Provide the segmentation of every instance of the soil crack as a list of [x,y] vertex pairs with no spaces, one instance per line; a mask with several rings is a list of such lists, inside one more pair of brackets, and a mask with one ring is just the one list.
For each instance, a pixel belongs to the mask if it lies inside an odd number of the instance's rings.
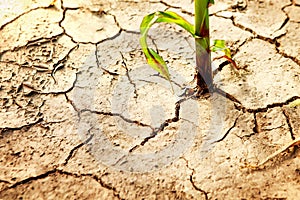
[[10,182],[2,179],[0,179],[0,183],[11,184]]
[[64,94],[67,102],[68,103],[71,105],[77,114],[77,116],[80,120],[81,119],[80,116],[80,112],[77,108],[72,100],[68,97],[67,93]]
[[134,98],[136,99],[138,96],[136,84],[134,82],[131,78],[129,74],[129,70],[126,63],[126,60],[123,54],[121,53],[123,52],[120,52],[122,59],[122,67],[124,67],[126,71],[126,75],[131,85],[133,85],[134,89]]
[[[51,175],[57,174],[71,176],[75,178],[85,177],[89,177],[93,179],[98,182],[101,186],[102,187],[107,189],[113,191],[113,195],[119,199],[122,199],[115,188],[107,184],[101,179],[102,177],[99,178],[98,176],[91,174],[78,174],[65,171],[60,169],[55,168],[36,176],[33,176],[17,182],[12,185],[1,190],[0,193],[10,189],[12,189],[22,185],[28,184],[33,181],[42,179],[46,178]],[[103,176],[106,174],[102,175]]]
[[289,128],[289,131],[291,135],[292,140],[295,140],[295,136],[292,126],[290,117],[286,110],[283,109],[282,111],[284,116],[285,116],[287,124]]
[[276,46],[276,49],[277,53],[278,53],[284,57],[290,59],[291,60],[299,66],[300,66],[300,59],[299,59],[296,57],[291,56],[282,51]]
[[[233,25],[241,29],[242,30],[246,31],[250,33],[254,36],[252,39],[259,39],[270,43],[271,44],[276,44],[274,45],[279,46],[279,44],[277,40],[278,39],[286,34],[284,33],[279,35],[273,38],[271,38],[260,35],[257,33],[252,29],[248,27],[243,26],[243,25],[236,22],[234,17],[231,17],[231,18]],[[280,30],[279,28],[278,30]],[[276,32],[275,30],[274,32]]]
[[195,169],[194,169],[189,166],[189,162],[188,161],[185,157],[181,157],[181,159],[182,159],[186,162],[186,166],[188,169],[192,171],[192,172],[189,179],[194,189],[200,192],[205,196],[205,200],[206,200],[210,199],[208,197],[208,192],[205,191],[197,186],[194,181],[194,177],[193,179],[195,173],[196,173]]
[[[64,33],[59,33],[59,34],[49,37],[42,37],[31,40],[28,40],[25,45],[17,46],[11,49],[5,50],[1,52],[0,53],[0,59],[1,61],[1,56],[8,52],[12,52],[20,50],[22,48],[32,46],[36,46],[34,45],[38,46],[42,44],[48,43],[59,38],[60,37],[64,35]],[[23,64],[19,64],[16,62],[12,62],[15,63],[18,65],[22,65]]]
[[40,9],[47,9],[56,7],[52,4],[47,5],[49,6],[41,6],[34,8],[32,8],[26,11],[15,17],[9,21],[0,26],[0,31],[6,26],[9,24],[13,23],[15,21],[21,17],[27,14],[28,14],[33,11]]
[[52,79],[53,77],[54,83],[58,83],[57,82],[55,78],[54,75],[56,72],[56,71],[61,69],[64,68],[65,65],[64,64],[71,53],[76,49],[78,49],[79,45],[78,43],[77,45],[76,45],[70,49],[64,57],[56,62],[56,63],[53,64],[53,69],[51,73],[51,74]]
[[0,191],[0,193],[5,191],[9,189],[15,188],[21,185],[23,185],[35,180],[37,180],[45,178],[50,175],[56,172],[57,170],[58,169],[53,169],[51,170],[39,175],[30,177],[23,180],[19,181],[8,187],[7,187]]
[[285,105],[287,105],[292,102],[298,99],[300,99],[300,97],[298,96],[294,96],[288,99],[284,102],[275,103],[269,104],[265,107],[257,108],[253,109],[251,108],[247,108],[240,104],[240,105],[235,104],[235,108],[240,111],[251,113],[254,113],[265,112],[269,109],[272,108],[281,107]]
[[150,136],[146,137],[140,144],[133,147],[129,150],[130,153],[142,146],[143,146],[150,140],[154,138],[158,135],[158,133],[164,130],[170,123],[177,122],[179,121],[180,108],[180,104],[187,100],[188,99],[182,99],[175,103],[175,116],[172,118],[165,120],[158,128],[152,129],[153,131]]
[[107,173],[105,173],[99,178],[98,176],[91,174],[84,174],[84,176],[88,176],[92,178],[98,182],[102,187],[110,190],[113,191],[115,197],[116,197],[121,200],[124,200],[124,198],[121,198],[119,193],[118,192],[116,188],[108,184],[107,184],[102,180],[103,176],[107,175]]
[[296,0],[292,0],[292,4],[295,6],[300,7],[300,4],[297,3]]
[[109,116],[116,116],[120,118],[126,122],[138,125],[138,126],[147,127],[153,130],[155,129],[151,126],[147,124],[140,122],[139,121],[130,119],[125,117],[121,114],[119,113],[115,113],[99,111],[91,110],[87,109],[83,109],[79,111],[80,114],[84,112],[88,112],[100,115]]
[[213,142],[214,143],[220,142],[224,140],[229,134],[232,129],[235,128],[235,127],[240,116],[240,114],[235,120],[233,124],[226,132],[223,137]]
[[69,160],[73,157],[74,157],[78,149],[80,148],[91,141],[94,136],[94,134],[90,134],[90,130],[92,129],[88,130],[88,132],[90,136],[83,142],[79,144],[72,149],[69,154],[65,160],[65,162],[63,164],[64,166],[68,164]]
[[[41,117],[36,120],[36,121],[29,123],[28,124],[17,127],[6,127],[0,128],[0,135],[4,135],[6,132],[11,131],[22,130],[22,129],[31,127],[36,125],[42,123],[44,119],[42,118],[44,117]],[[38,113],[38,115],[41,115],[41,113]]]
[[230,100],[235,103],[237,103],[241,105],[241,102],[237,99],[235,97],[219,88],[215,87],[214,88],[214,92],[216,92],[226,98]]
[[179,9],[182,13],[192,16],[193,16],[195,15],[191,12],[186,10],[179,6],[175,6],[168,3],[162,0],[158,1],[160,2],[152,2],[155,3],[160,3],[166,6],[168,10],[169,9],[171,8],[175,9]]
[[58,24],[59,24],[59,27],[61,27],[63,31],[63,34],[66,35],[71,38],[71,41],[77,44],[78,42],[74,40],[74,39],[71,35],[67,34],[65,29],[62,25],[62,23],[65,19],[67,10],[75,10],[78,8],[73,9],[75,8],[65,8],[63,5],[63,0],[61,0],[61,9],[63,10],[63,14],[61,19]]
[[285,8],[289,7],[293,5],[291,2],[290,4],[286,5],[281,8],[281,10],[286,16],[286,18],[282,24],[279,29],[275,30],[277,31],[280,30],[285,27],[285,26],[290,20],[290,18],[288,14],[285,10]]
[[[252,34],[254,36],[250,38],[250,40],[257,39],[261,39],[259,40],[265,41],[271,44],[275,45],[275,48],[277,52],[278,53],[284,57],[290,59],[298,65],[300,66],[300,60],[297,58],[289,55],[285,53],[278,48],[280,45],[280,43],[278,41],[279,38],[283,37],[286,33],[286,32],[279,35],[273,38],[266,37],[258,34],[255,31],[248,27],[246,27],[241,24],[237,23],[234,17],[233,16],[230,18],[234,26],[235,26],[239,28]],[[290,4],[286,5],[281,8],[282,12],[286,15],[286,18],[282,24],[278,29],[274,31],[274,33],[284,28],[286,25],[290,20],[290,19],[288,15],[289,14],[284,11],[285,8],[292,5],[293,4]],[[217,15],[216,16],[225,18],[225,17]],[[226,19],[228,19],[227,17]],[[237,50],[238,52],[238,49]]]
[[110,71],[101,66],[98,55],[97,46],[96,44],[96,47],[95,54],[97,67],[101,69],[106,73],[110,75],[116,77],[114,76],[119,76],[119,74],[114,72],[110,72]]
[[112,16],[116,24],[119,29],[118,33],[110,37],[106,37],[106,38],[102,40],[97,42],[93,42],[89,41],[87,42],[79,41],[75,41],[74,37],[71,35],[67,33],[65,28],[62,24],[65,19],[66,15],[66,12],[69,10],[87,9],[90,12],[95,15],[100,15],[98,14],[96,14],[95,11],[93,11],[87,8],[78,7],[74,8],[64,7],[63,4],[63,0],[61,4],[61,9],[63,9],[63,16],[61,20],[59,22],[59,28],[60,26],[63,30],[63,34],[66,35],[71,38],[71,41],[77,44],[88,44],[97,45],[106,41],[115,39],[116,38],[121,34],[122,30],[122,29],[116,19],[116,16],[108,12],[102,11],[100,14],[101,15],[108,15]]

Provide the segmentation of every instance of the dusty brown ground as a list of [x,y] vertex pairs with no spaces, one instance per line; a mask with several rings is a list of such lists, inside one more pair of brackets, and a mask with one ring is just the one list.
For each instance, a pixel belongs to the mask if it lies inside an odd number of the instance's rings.
[[[178,97],[184,84],[192,80],[194,72],[194,57],[193,42],[186,32],[175,26],[162,24],[150,31],[150,42],[168,62],[176,95],[172,94],[169,83],[160,77],[146,65],[138,43],[138,29],[143,15],[159,10],[169,9],[180,13],[189,21],[193,21],[193,5],[188,1],[171,0],[155,1],[59,0],[51,7],[51,0],[27,1],[1,0],[0,5],[0,109],[0,199],[298,199],[300,195],[300,161],[298,148],[291,148],[257,169],[250,169],[244,166],[255,165],[300,135],[300,107],[292,108],[287,104],[300,97],[300,33],[300,1],[281,0],[249,1],[218,0],[211,8],[211,38],[228,40],[237,64],[244,69],[237,71],[228,65],[220,67],[215,79],[216,85],[237,98],[242,104],[238,104],[217,94],[207,99],[185,99]],[[215,67],[224,61],[216,61]]]

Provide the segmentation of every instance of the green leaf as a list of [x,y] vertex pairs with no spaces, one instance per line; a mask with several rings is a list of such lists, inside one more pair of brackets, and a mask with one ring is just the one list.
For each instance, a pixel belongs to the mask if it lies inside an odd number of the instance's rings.
[[289,104],[289,107],[293,107],[300,106],[300,99],[298,99],[294,101]]
[[194,36],[194,26],[187,21],[182,17],[176,13],[171,11],[167,11],[163,12],[156,12],[156,16],[157,18],[156,22],[160,23],[161,22],[172,23],[176,24],[180,26]]
[[148,63],[152,68],[158,72],[165,78],[168,80],[170,80],[170,77],[169,72],[167,66],[165,62],[160,55],[157,54],[153,49],[149,48],[149,56],[146,58]]
[[157,54],[154,50],[149,48],[147,42],[147,35],[149,30],[155,23],[159,23],[163,22],[168,23],[172,23],[176,24],[180,26],[186,30],[191,34],[195,36],[194,26],[187,21],[182,17],[175,13],[171,11],[167,11],[163,12],[159,11],[148,15],[144,17],[142,22],[140,26],[140,31],[141,35],[140,42],[141,46],[146,58],[148,63],[153,69],[157,71],[164,77],[169,81],[170,81],[170,76],[167,65],[166,64],[162,57]]
[[225,40],[215,40],[214,39],[213,44],[211,47],[211,51],[213,52],[220,51],[224,52],[224,53],[227,57],[231,58],[231,54],[230,50],[226,45],[226,44]]

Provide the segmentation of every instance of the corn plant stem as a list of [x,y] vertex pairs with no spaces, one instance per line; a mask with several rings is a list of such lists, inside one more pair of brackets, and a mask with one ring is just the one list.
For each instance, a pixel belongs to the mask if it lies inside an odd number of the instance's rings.
[[196,39],[195,37],[196,53],[196,57],[197,85],[202,92],[200,93],[207,92],[213,89],[213,75],[211,65],[210,43],[209,32],[209,21],[208,6],[209,0],[195,0],[195,31]]

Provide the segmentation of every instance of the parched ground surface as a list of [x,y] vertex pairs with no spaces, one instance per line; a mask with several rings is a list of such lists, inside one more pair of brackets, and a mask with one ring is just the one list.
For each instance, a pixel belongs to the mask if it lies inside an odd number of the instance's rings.
[[167,61],[172,78],[173,94],[169,83],[147,66],[139,45],[139,25],[144,15],[159,10],[170,10],[178,12],[188,20],[193,22],[193,5],[190,1],[168,0],[157,1],[71,0],[52,0],[29,1],[1,0],[0,5],[0,159],[0,199],[241,199],[298,199],[300,195],[300,161],[298,149],[294,146],[283,152],[256,169],[250,167],[263,161],[273,153],[300,137],[300,107],[291,107],[290,103],[300,98],[300,11],[300,0],[253,0],[245,1],[219,0],[210,8],[211,38],[224,39],[232,49],[233,57],[242,69],[236,70],[219,59],[214,63],[216,86],[234,96],[240,104],[215,93],[208,98],[197,99],[181,96],[185,85],[193,80],[195,62],[193,40],[186,32],[172,25],[162,24],[151,29],[148,41]]

